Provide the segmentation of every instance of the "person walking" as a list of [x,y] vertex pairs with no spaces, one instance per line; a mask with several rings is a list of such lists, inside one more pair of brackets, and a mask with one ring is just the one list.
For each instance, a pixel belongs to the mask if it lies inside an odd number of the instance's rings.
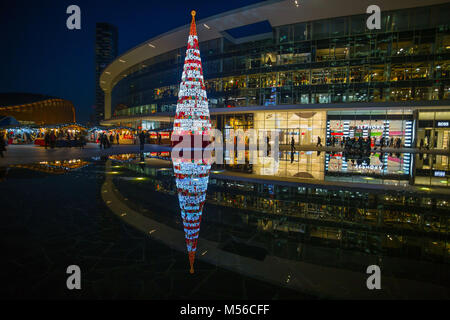
[[102,149],[103,143],[103,133],[100,133],[100,135],[98,137],[99,148]]
[[[322,146],[321,141],[320,135],[319,137],[318,135],[316,147],[321,146]],[[334,142],[336,141],[333,141],[333,145],[334,147]]]
[[44,140],[45,148],[46,149],[49,147],[50,143],[50,135],[48,131],[47,130],[44,136]]
[[158,145],[161,145],[161,134],[158,134]]
[[291,139],[291,151],[292,153],[295,149],[295,141],[293,136]]
[[68,147],[72,147],[72,143],[70,134],[69,133],[68,131],[67,133],[67,145]]
[[114,136],[112,132],[109,137],[110,145],[112,146],[114,142]]
[[4,158],[4,156],[3,152],[4,152],[8,151],[6,149],[6,142],[3,134],[0,134],[0,157],[3,158]]
[[55,148],[56,144],[56,136],[54,131],[52,130],[50,134],[50,145],[51,149]]
[[142,130],[139,135],[140,146],[140,150],[143,151],[144,149],[145,142],[145,138],[146,138],[144,133]]
[[110,139],[106,133],[104,136],[104,141],[105,145],[104,148],[107,149],[105,148],[110,148],[111,146]]
[[117,133],[116,136],[117,145],[119,145],[119,141],[120,137],[119,133]]

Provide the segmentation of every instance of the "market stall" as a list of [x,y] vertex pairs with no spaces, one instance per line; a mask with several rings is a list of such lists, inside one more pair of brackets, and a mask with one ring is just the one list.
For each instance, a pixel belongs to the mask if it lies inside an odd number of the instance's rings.
[[45,146],[45,135],[48,134],[49,135],[50,143],[50,147],[52,143],[52,136],[54,136],[54,147],[78,147],[86,144],[86,137],[88,129],[86,127],[76,123],[71,123],[67,124],[51,125],[42,127],[38,129],[38,133],[34,143],[39,146]]
[[5,135],[5,139],[8,144],[8,145],[17,144],[32,144],[36,137],[38,132],[38,130],[27,126],[19,126],[15,127],[1,129],[4,130],[3,134]]
[[110,140],[111,134],[113,137],[113,144],[135,144],[135,130],[131,128],[125,127],[109,127],[97,126],[90,129],[88,135],[88,141],[94,143],[99,143],[99,139],[102,134],[106,134]]
[[166,129],[154,130],[149,132],[150,136],[150,143],[153,144],[171,144],[171,138],[172,128],[164,128]]

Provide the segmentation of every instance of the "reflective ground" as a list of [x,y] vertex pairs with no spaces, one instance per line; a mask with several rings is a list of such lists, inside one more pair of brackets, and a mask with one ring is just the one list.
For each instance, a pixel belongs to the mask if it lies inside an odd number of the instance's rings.
[[[449,261],[450,191],[447,187],[448,158],[443,156],[373,153],[366,159],[351,159],[343,154],[315,152],[281,153],[279,163],[271,163],[269,159],[259,165],[214,166],[211,172],[198,245],[195,275],[190,275],[170,154],[166,152],[137,155],[132,154],[68,161],[58,161],[12,166],[0,169],[0,193],[2,197],[2,221],[0,235],[4,257],[1,263],[2,275],[7,275],[0,289],[1,296],[11,298],[114,298],[171,299],[175,298],[216,299],[407,298],[448,298],[450,285]],[[75,292],[66,289],[66,267],[73,264],[79,265],[82,271],[82,290]],[[366,286],[366,267],[373,264],[379,265],[382,271],[382,291],[369,291]]]

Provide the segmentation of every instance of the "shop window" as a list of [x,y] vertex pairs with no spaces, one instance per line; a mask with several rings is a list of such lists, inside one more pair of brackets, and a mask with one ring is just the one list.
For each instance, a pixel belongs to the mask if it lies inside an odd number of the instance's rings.
[[316,93],[312,95],[313,99],[313,103],[319,104],[326,103],[331,103],[331,97],[329,93]]
[[331,79],[331,83],[347,83],[347,68],[345,67],[343,68],[332,68],[331,71],[332,75]]
[[413,64],[411,69],[412,71],[412,79],[415,80],[422,80],[427,79],[429,78],[429,74],[430,66],[428,63],[423,63],[425,64]]
[[396,101],[406,101],[411,100],[413,99],[412,92],[411,88],[394,88],[392,89],[391,90],[391,100]]
[[293,85],[295,86],[306,85],[310,84],[310,74],[309,70],[305,70],[303,71],[297,71],[293,72]]
[[288,54],[284,54],[278,55],[278,65],[295,64],[306,63],[311,61],[311,55],[310,53],[306,53],[294,54],[290,53]]
[[282,72],[278,73],[279,80],[278,81],[280,86],[284,87],[285,86],[291,86],[292,84],[292,72]]
[[424,100],[429,100],[430,98],[430,92],[431,88],[425,87],[418,87],[420,88],[415,88],[414,93],[414,100],[419,100],[417,101]]
[[450,52],[450,34],[439,33],[436,37],[436,52],[439,53],[445,53]]
[[316,52],[316,61],[321,62],[319,61],[323,61],[332,60],[332,56],[329,48],[325,48],[327,49],[317,49]]
[[275,64],[277,60],[276,55],[276,53],[265,53],[267,54],[263,54],[262,61],[263,59],[263,65],[266,67],[271,67]]
[[259,88],[260,86],[260,75],[249,75],[248,78],[248,87],[251,88]]
[[334,60],[344,60],[349,59],[350,55],[350,51],[349,47],[335,47],[335,48],[331,50],[335,52],[333,52],[333,56]]
[[311,72],[311,83],[314,84],[325,84],[330,83],[331,75],[330,69],[312,69]]
[[349,93],[348,96],[348,101],[351,102],[365,102],[369,99],[368,98],[367,90],[363,89],[359,89]]
[[399,40],[398,42],[394,42],[393,45],[393,50],[392,55],[401,56],[410,55],[414,53],[414,45],[412,41],[411,40],[401,41]]
[[443,61],[435,62],[434,74],[434,78],[437,79],[450,79],[450,61],[446,60],[448,61]]
[[446,86],[444,89],[444,92],[443,99],[450,99],[450,86]]
[[369,101],[376,102],[381,102],[385,101],[385,99],[383,93],[383,89],[379,89],[375,88],[374,89],[370,89],[370,93],[371,92],[369,97]]
[[351,83],[355,83],[366,82],[368,81],[367,68],[368,67],[363,66],[360,66],[356,67],[350,67],[349,79]]

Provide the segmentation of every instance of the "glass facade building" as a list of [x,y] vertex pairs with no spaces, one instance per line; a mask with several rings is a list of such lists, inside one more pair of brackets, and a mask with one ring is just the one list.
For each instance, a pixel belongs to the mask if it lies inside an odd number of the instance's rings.
[[[210,108],[249,106],[334,103],[339,102],[345,103],[360,102],[441,100],[450,98],[450,32],[449,27],[450,4],[382,12],[382,30],[366,30],[367,15],[360,15],[307,22],[273,28],[273,33],[270,38],[241,44],[234,44],[225,38],[216,39],[201,43],[201,51],[204,68]],[[176,104],[179,81],[184,60],[185,47],[158,56],[134,66],[118,76],[112,94],[112,107],[122,104],[131,107],[154,104],[158,112]]]
[[[440,148],[449,148],[449,139],[445,124],[450,122],[450,6],[450,2],[420,7],[381,11],[381,30],[368,30],[366,26],[367,14],[352,15],[274,26],[271,33],[246,38],[244,42],[225,36],[201,42],[200,47],[211,116],[218,129],[230,128],[281,129],[280,144],[289,144],[293,137],[296,144],[315,144],[317,138],[370,137],[392,140],[400,139],[404,147],[419,145],[421,139]],[[111,116],[105,123],[130,123],[136,127],[143,127],[142,117],[154,116],[156,123],[159,114],[173,115],[176,107],[178,90],[186,48],[180,47],[135,63],[112,76],[110,98],[106,107],[110,108]],[[443,116],[439,123],[434,120],[436,112]]]

